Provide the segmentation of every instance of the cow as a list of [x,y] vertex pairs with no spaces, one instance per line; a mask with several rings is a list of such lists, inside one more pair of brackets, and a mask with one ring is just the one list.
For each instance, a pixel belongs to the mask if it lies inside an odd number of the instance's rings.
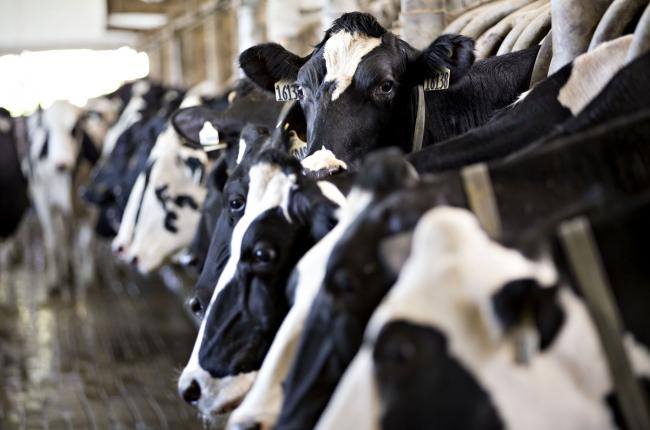
[[281,405],[282,396],[280,386],[288,371],[288,363],[287,358],[293,355],[300,332],[296,329],[303,324],[314,296],[318,290],[325,272],[327,260],[337,242],[360,214],[374,202],[378,201],[394,190],[407,186],[416,180],[417,176],[410,166],[395,151],[386,150],[369,155],[365,161],[345,202],[337,214],[338,221],[335,227],[307,252],[296,265],[287,286],[287,293],[290,297],[291,308],[276,335],[253,385],[243,402],[231,415],[228,425],[233,428],[253,428],[261,424],[262,428],[271,427],[276,418]]
[[[494,242],[482,231],[475,218],[465,210],[441,207],[430,211],[417,223],[408,259],[397,282],[370,319],[363,345],[340,383],[330,404],[316,427],[320,430],[341,428],[342,424],[360,429],[429,428],[432,421],[442,428],[625,428],[598,333],[585,303],[567,284],[571,273],[556,271],[567,263],[560,247],[556,247],[556,268],[548,261],[529,260],[518,251]],[[625,345],[632,366],[646,392],[650,392],[650,331],[642,321],[650,299],[641,287],[648,281],[647,264],[634,257],[646,244],[648,234],[645,219],[650,209],[647,196],[637,202],[599,216],[592,223],[592,230],[627,330]],[[518,330],[532,330],[539,339],[538,346],[523,364],[513,352],[520,341],[516,334]],[[527,329],[525,316],[526,311],[531,313],[533,323]],[[537,245],[550,241],[539,236]],[[624,251],[632,259],[619,258]]]
[[99,213],[95,230],[102,237],[110,238],[116,235],[131,190],[158,136],[164,128],[168,118],[181,102],[184,94],[176,90],[162,91],[160,86],[156,85],[152,87],[145,81],[138,81],[133,95],[122,112],[118,120],[107,133],[101,159],[90,180],[83,188],[81,192],[83,199],[98,207]]
[[[431,182],[424,181],[412,190],[405,189],[386,199],[353,226],[339,242],[330,257],[321,289],[314,300],[290,371],[284,383],[284,400],[277,425],[277,429],[313,427],[344,370],[360,345],[364,328],[374,308],[394,283],[398,272],[378,254],[382,239],[413,228],[422,213],[437,204],[465,207],[469,205],[460,171],[433,177]],[[595,194],[604,199],[638,194],[648,189],[650,174],[644,163],[649,154],[642,143],[650,131],[649,112],[645,111],[628,118],[619,119],[587,131],[558,141],[534,153],[511,162],[495,163],[489,170],[502,224],[512,235],[522,235],[534,219],[544,219]],[[373,267],[371,273],[362,272],[363,267]],[[354,245],[363,242],[363,248]]]
[[99,148],[101,144],[92,141],[79,121],[82,116],[82,111],[68,102],[56,101],[47,109],[38,111],[30,116],[27,121],[28,136],[30,141],[28,159],[30,191],[39,221],[42,226],[46,257],[46,285],[50,293],[58,293],[69,278],[70,254],[60,251],[71,245],[72,234],[73,198],[72,192],[75,171],[78,165],[78,158],[93,163],[99,158]]
[[511,107],[501,112],[485,125],[436,145],[408,155],[408,159],[418,171],[431,173],[458,168],[474,163],[494,160],[505,157],[529,147],[537,147],[560,136],[578,132],[600,122],[633,113],[648,106],[650,98],[650,86],[637,76],[650,65],[650,53],[623,67],[627,51],[632,35],[602,44],[595,50],[582,55],[536,86],[523,98]]
[[192,355],[179,380],[179,393],[187,402],[197,406],[202,413],[208,416],[225,411],[237,405],[250,386],[290,305],[285,287],[294,266],[307,250],[329,232],[336,222],[336,212],[346,197],[330,182],[320,182],[303,175],[300,163],[286,152],[278,149],[270,149],[262,152],[250,169],[247,203],[243,216],[233,229],[230,256],[220,276],[203,320]]
[[27,189],[27,182],[21,169],[21,163],[18,152],[17,143],[15,137],[13,121],[9,112],[5,108],[0,108],[0,213],[0,238],[5,239],[11,236],[16,230],[29,204]]
[[240,55],[240,65],[248,77],[267,91],[274,91],[275,82],[295,82],[299,87],[298,96],[306,121],[307,156],[325,147],[351,169],[356,167],[363,156],[373,149],[397,145],[405,151],[413,150],[418,102],[418,87],[435,78],[442,79],[439,89],[450,85],[446,90],[426,92],[422,100],[426,106],[421,112],[424,118],[422,146],[426,147],[485,123],[494,112],[514,102],[518,95],[527,90],[538,47],[479,61],[474,64],[473,40],[457,35],[442,35],[422,51],[418,51],[379,25],[371,15],[354,12],[345,14],[336,20],[312,53],[305,57],[298,57],[276,44],[263,44],[248,49]]

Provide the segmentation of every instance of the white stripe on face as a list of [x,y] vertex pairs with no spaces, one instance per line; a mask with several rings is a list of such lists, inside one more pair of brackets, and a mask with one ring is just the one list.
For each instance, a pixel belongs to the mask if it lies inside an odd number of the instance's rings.
[[351,83],[357,68],[364,56],[369,53],[381,44],[381,38],[371,37],[357,33],[351,33],[344,31],[339,31],[331,36],[325,44],[323,54],[326,64],[327,72],[323,82],[333,82],[337,85],[332,95],[332,101],[336,100],[349,86]]
[[243,385],[247,391],[257,372],[253,372],[224,378],[212,378],[208,372],[201,368],[199,361],[199,353],[205,329],[214,302],[219,293],[235,275],[241,252],[241,246],[244,235],[250,226],[259,215],[266,211],[275,207],[281,207],[286,216],[290,192],[297,182],[294,174],[286,175],[279,166],[261,163],[251,167],[249,174],[250,178],[246,209],[242,218],[234,227],[231,242],[231,254],[220,276],[201,324],[190,359],[179,380],[179,390],[187,387],[194,378],[201,387],[201,398],[198,405],[199,409],[203,414],[208,415],[230,401],[237,399],[224,395],[229,389],[228,385],[232,383],[240,387],[232,392],[238,396],[242,395]]
[[[274,339],[260,370],[256,380],[243,402],[233,413],[229,421],[229,426],[251,422],[261,423],[262,428],[270,428],[275,424],[281,408],[283,398],[281,385],[289,371],[289,367],[298,345],[311,304],[321,285],[324,278],[329,256],[340,238],[357,217],[372,202],[372,196],[369,192],[354,188],[350,193],[346,201],[341,204],[337,213],[338,223],[334,228],[308,251],[298,263],[295,270],[299,273],[294,302]],[[334,197],[333,190],[325,191],[328,186],[335,187],[331,183],[317,182],[324,195],[336,202],[341,199]]]
[[237,157],[236,162],[239,165],[243,159],[246,149],[246,143],[244,139],[240,139],[239,142],[238,153]]

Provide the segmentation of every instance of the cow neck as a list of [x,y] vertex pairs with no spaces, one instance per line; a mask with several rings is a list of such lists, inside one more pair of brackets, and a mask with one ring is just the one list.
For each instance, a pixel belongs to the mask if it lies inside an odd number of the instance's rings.
[[577,285],[584,296],[587,307],[595,325],[609,368],[615,392],[618,398],[624,420],[630,430],[650,429],[650,416],[646,407],[647,402],[643,391],[637,380],[632,367],[630,358],[623,343],[624,335],[623,321],[611,291],[589,220],[582,216],[562,223],[559,228],[559,235],[568,257],[569,264],[576,276]]
[[423,141],[425,126],[425,121],[426,107],[424,91],[423,85],[418,85],[418,96],[416,117],[413,135],[412,146],[411,152],[416,152],[421,150],[423,145]]

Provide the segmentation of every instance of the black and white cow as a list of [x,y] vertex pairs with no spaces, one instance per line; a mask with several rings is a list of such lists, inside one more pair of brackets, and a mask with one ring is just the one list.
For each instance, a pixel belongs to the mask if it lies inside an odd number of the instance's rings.
[[16,230],[29,204],[27,192],[27,182],[22,171],[14,130],[13,120],[6,109],[0,107],[0,238],[4,239],[10,237]]
[[[426,214],[416,226],[409,257],[395,285],[372,316],[365,334],[365,342],[346,373],[316,428],[320,430],[341,428],[342,424],[360,429],[430,428],[432,421],[440,428],[531,428],[625,428],[598,333],[584,302],[564,281],[558,283],[557,273],[552,264],[528,260],[520,253],[491,241],[482,230],[472,215],[461,209],[437,208]],[[646,221],[650,208],[647,197],[639,203],[596,218],[591,227],[627,331],[625,345],[633,370],[650,394],[650,332],[644,318],[650,298],[647,292],[648,270],[644,261],[635,257],[647,244],[649,232]],[[517,333],[526,324],[522,315],[528,312],[534,317],[532,328],[539,341],[539,349],[524,363],[516,359]],[[558,246],[556,261],[565,259]]]
[[[395,281],[399,268],[382,258],[380,250],[383,239],[413,228],[421,214],[438,202],[467,208],[468,202],[460,172],[450,172],[429,182],[425,181],[412,190],[403,190],[380,203],[342,237],[329,259],[322,287],[314,301],[287,379],[284,384],[284,400],[277,428],[310,428],[314,426],[339,379],[360,345],[364,328],[373,310]],[[581,134],[562,139],[538,152],[509,163],[496,164],[489,169],[503,227],[513,234],[523,234],[534,220],[542,220],[595,194],[607,199],[638,194],[650,187],[650,171],[645,167],[650,153],[644,142],[650,132],[649,112],[645,111],[630,118],[620,119]]]
[[286,285],[293,268],[301,257],[336,224],[336,212],[346,197],[330,182],[316,181],[302,175],[302,165],[283,150],[271,149],[261,153],[249,171],[249,185],[244,214],[233,230],[230,256],[220,276],[202,323],[192,355],[179,380],[179,392],[183,398],[208,416],[230,409],[238,404],[250,387],[271,343],[291,304]]
[[282,401],[281,383],[285,380],[289,367],[288,358],[294,355],[300,335],[300,330],[309,312],[310,305],[320,286],[327,266],[327,261],[334,247],[349,227],[366,208],[395,190],[407,186],[418,178],[411,166],[404,162],[401,156],[393,150],[374,153],[367,157],[346,200],[337,213],[338,222],[335,227],[307,252],[297,264],[287,286],[291,307],[276,335],[253,385],[243,402],[231,415],[228,425],[233,428],[270,428],[276,420]]
[[307,156],[327,148],[348,167],[354,167],[371,149],[396,145],[406,151],[412,150],[418,103],[418,87],[428,79],[439,76],[443,68],[450,71],[448,90],[426,92],[423,146],[427,146],[459,134],[486,122],[494,112],[514,102],[518,95],[527,90],[538,47],[474,63],[473,40],[457,35],[442,35],[423,51],[418,51],[379,25],[372,16],[360,13],[348,13],[337,19],[311,54],[301,58],[274,44],[258,45],[243,52],[240,57],[241,67],[249,78],[268,91],[274,91],[275,82],[296,82],[300,87],[300,101],[306,120]]
[[83,188],[82,195],[85,200],[100,208],[95,231],[102,236],[109,238],[116,235],[131,190],[139,174],[144,168],[149,154],[158,136],[162,132],[169,117],[182,101],[183,93],[177,90],[163,91],[159,85],[151,85],[145,81],[139,81],[134,86],[134,93],[117,121],[107,133],[101,161],[88,184]]
[[635,112],[649,105],[650,85],[637,77],[650,65],[650,55],[647,54],[624,67],[627,50],[631,42],[631,35],[601,45],[595,50],[582,55],[533,88],[524,98],[483,126],[471,130],[464,134],[407,156],[408,160],[421,172],[437,172],[461,167],[465,165],[502,158],[530,146],[541,146],[539,140],[548,141],[558,136],[578,132],[596,124]]
[[81,109],[65,101],[56,101],[47,109],[39,110],[28,118],[27,127],[30,144],[28,158],[30,191],[37,215],[43,231],[46,259],[46,283],[49,291],[53,292],[62,287],[70,277],[69,269],[71,256],[68,250],[72,249],[73,229],[73,186],[74,176],[78,166],[78,159],[85,159],[93,164],[99,157],[99,147],[102,142],[93,142],[83,127],[83,113]]

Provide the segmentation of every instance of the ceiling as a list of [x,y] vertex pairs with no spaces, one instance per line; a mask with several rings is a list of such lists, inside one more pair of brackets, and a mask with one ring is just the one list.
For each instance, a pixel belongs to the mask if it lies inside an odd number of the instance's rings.
[[196,4],[200,0],[67,0],[63,1],[45,0],[1,0],[0,5],[0,54],[17,53],[28,50],[66,49],[75,48],[110,49],[126,45],[135,46],[139,34],[164,26],[172,16],[176,16]]

